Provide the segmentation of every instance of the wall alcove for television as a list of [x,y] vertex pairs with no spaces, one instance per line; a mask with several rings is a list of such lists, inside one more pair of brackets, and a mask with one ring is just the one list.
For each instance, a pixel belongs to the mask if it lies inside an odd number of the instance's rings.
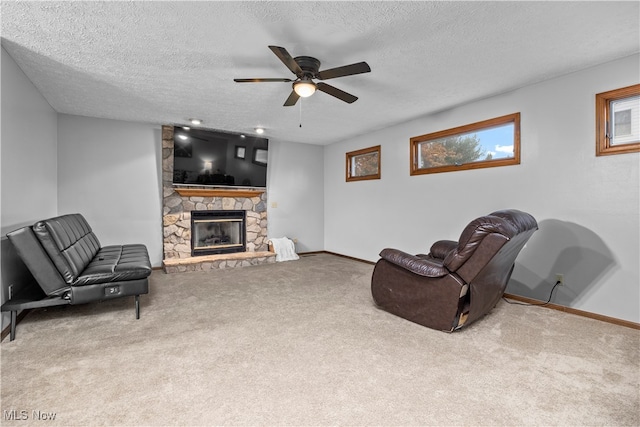
[[174,152],[173,185],[182,185],[243,187],[266,188],[268,151],[268,139],[253,136],[201,129],[187,129],[176,126],[174,130]]

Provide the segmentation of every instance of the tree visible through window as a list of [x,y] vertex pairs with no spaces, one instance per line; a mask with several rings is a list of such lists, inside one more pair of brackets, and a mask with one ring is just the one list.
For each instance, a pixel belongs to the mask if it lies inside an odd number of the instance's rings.
[[495,153],[490,151],[485,151],[477,134],[461,136],[449,137],[440,140],[432,141],[428,144],[421,144],[419,156],[420,160],[419,168],[424,168],[454,165],[459,166],[468,163],[475,162],[481,160],[492,160]]
[[514,114],[443,131],[411,138],[410,142],[411,158],[411,175],[443,172],[519,164],[520,160],[519,113]]
[[380,179],[381,175],[380,168],[380,160],[381,146],[380,145],[346,153],[346,182],[376,179]]

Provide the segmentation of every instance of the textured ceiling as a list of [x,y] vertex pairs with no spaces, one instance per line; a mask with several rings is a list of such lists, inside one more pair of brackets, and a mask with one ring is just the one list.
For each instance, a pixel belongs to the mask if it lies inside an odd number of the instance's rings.
[[[640,52],[640,2],[283,2],[19,2],[1,1],[2,45],[58,113],[162,124],[185,124],[190,117],[202,118],[205,128],[251,133],[256,126],[266,127],[266,137],[287,141],[320,144],[328,144],[448,108]],[[268,44],[285,47],[292,56],[314,56],[322,62],[321,70],[366,60],[373,72],[335,79],[329,83],[360,98],[350,105],[321,92],[292,107],[282,107],[291,90],[290,83],[237,84],[232,78],[267,77],[294,77],[268,48]]]

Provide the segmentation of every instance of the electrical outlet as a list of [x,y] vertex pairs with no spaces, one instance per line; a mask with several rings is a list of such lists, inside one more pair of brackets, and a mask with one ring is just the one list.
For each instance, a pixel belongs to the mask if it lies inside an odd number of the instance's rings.
[[12,284],[8,286],[8,298],[9,300],[12,299],[13,293],[13,284]]
[[560,286],[564,286],[564,274],[557,274],[555,275],[556,283],[560,282],[559,283]]

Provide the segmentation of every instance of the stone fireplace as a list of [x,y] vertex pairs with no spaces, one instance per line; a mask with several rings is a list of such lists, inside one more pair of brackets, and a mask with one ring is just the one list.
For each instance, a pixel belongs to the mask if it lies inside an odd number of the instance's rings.
[[[162,126],[163,162],[163,268],[166,273],[239,267],[275,262],[275,253],[269,251],[267,236],[267,191],[256,189],[234,189],[186,186],[182,187],[173,184],[173,126]],[[194,229],[191,222],[199,221],[202,213],[218,211],[224,220],[234,216],[232,223],[219,228],[220,234],[216,237],[216,226],[200,230],[196,228],[196,246],[202,240],[204,246],[224,246],[211,251],[206,249],[193,251]],[[244,236],[241,230],[233,231],[237,224],[238,216],[244,216]],[[244,243],[228,243],[236,240],[241,242],[244,238]],[[218,239],[218,243],[213,245],[206,244],[211,243]]]

